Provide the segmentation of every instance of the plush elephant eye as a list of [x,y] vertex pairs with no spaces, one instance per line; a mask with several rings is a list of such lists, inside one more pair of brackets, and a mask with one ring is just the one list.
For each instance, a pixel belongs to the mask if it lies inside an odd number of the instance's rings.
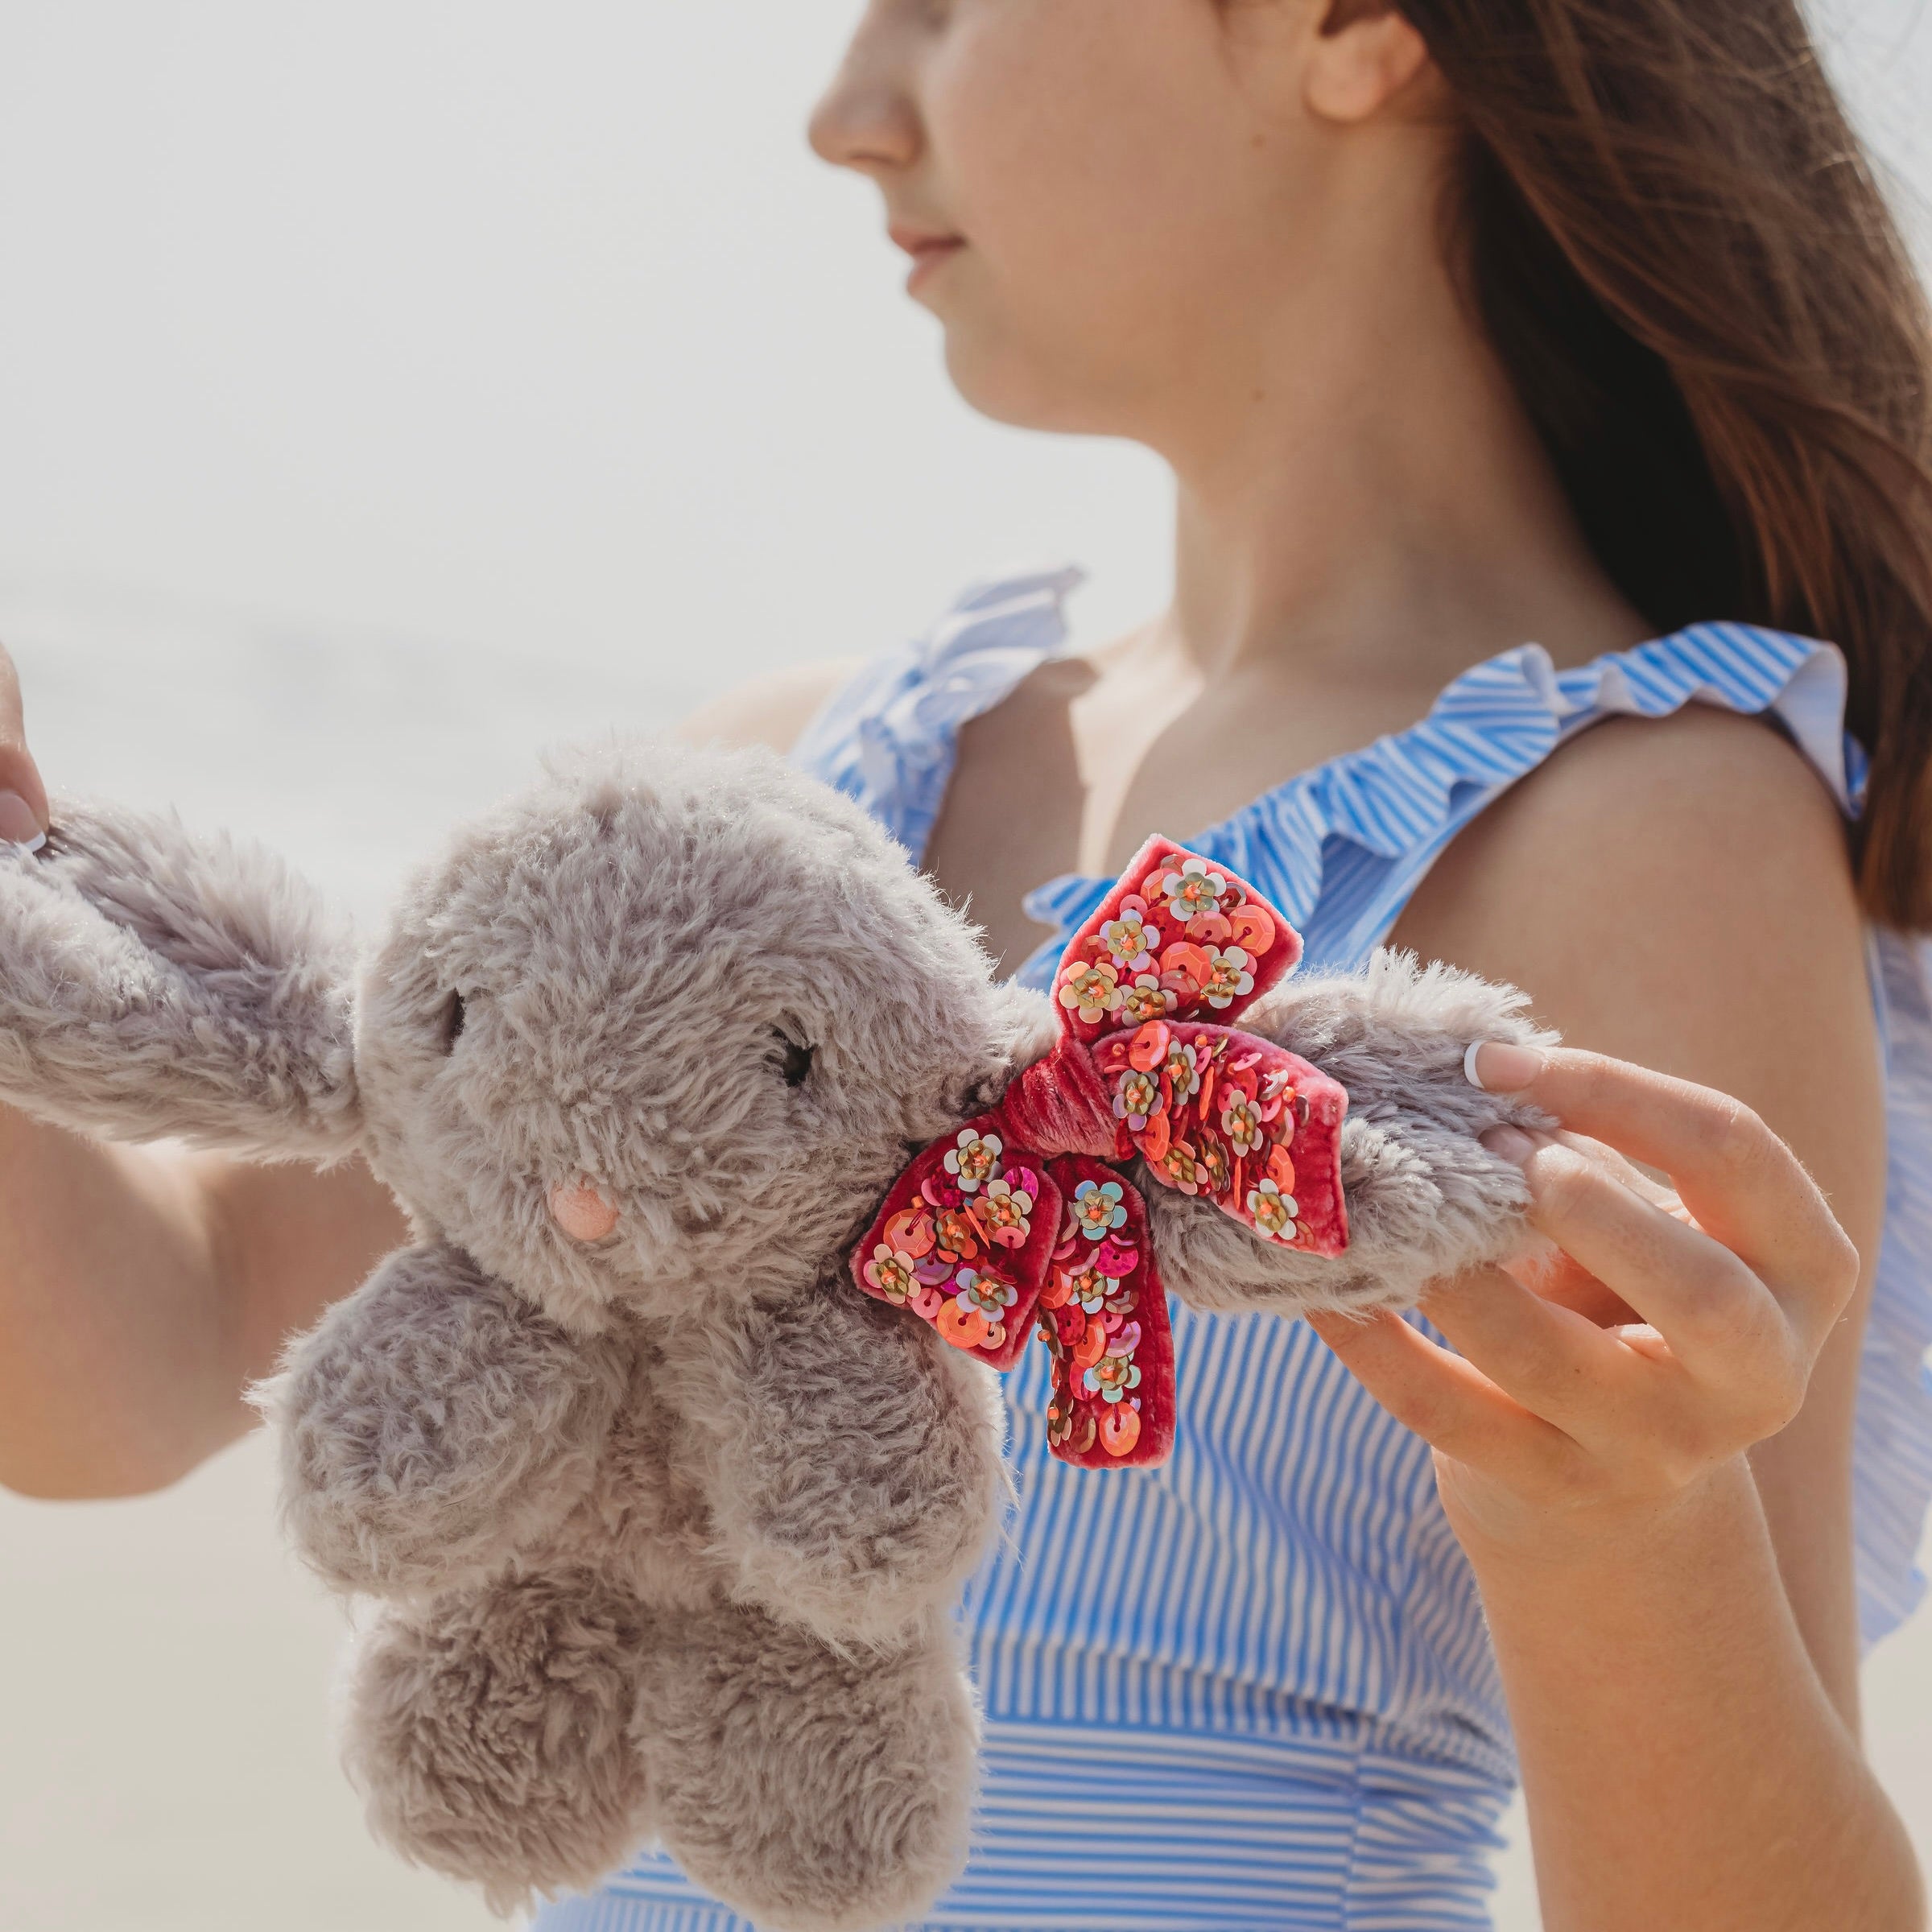
[[801,1087],[812,1070],[815,1050],[812,1046],[794,1040],[782,1029],[774,1028],[773,1037],[778,1051],[775,1059],[786,1084],[794,1088]]
[[452,992],[444,1005],[440,1017],[440,1036],[444,1055],[452,1052],[464,1030],[466,1021],[466,1003],[460,992]]

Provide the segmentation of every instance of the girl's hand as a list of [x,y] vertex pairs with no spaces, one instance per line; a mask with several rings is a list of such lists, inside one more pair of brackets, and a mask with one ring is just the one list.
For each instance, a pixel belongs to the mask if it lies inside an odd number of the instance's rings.
[[0,840],[35,846],[43,836],[49,816],[46,790],[26,742],[19,680],[10,655],[0,647]]
[[[1472,1058],[1485,1089],[1520,1092],[1565,1126],[1553,1137],[1497,1129],[1487,1144],[1523,1166],[1534,1195],[1529,1220],[1538,1236],[1507,1269],[1477,1270],[1433,1288],[1422,1310],[1458,1352],[1443,1348],[1397,1315],[1313,1318],[1321,1336],[1382,1406],[1432,1445],[1444,1507],[1469,1554],[1560,1561],[1567,1550],[1635,1534],[1696,1496],[1712,1474],[1790,1422],[1802,1404],[1814,1361],[1858,1284],[1860,1257],[1797,1158],[1748,1108],[1719,1093],[1598,1055],[1486,1044]],[[1675,1191],[1637,1171],[1633,1161],[1670,1174]]]

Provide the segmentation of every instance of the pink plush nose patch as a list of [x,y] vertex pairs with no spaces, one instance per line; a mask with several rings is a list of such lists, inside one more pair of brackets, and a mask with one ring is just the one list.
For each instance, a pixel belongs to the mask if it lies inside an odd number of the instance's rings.
[[580,1177],[575,1181],[557,1184],[550,1192],[548,1202],[551,1216],[565,1234],[579,1242],[595,1242],[609,1235],[617,1225],[620,1212],[588,1179]]

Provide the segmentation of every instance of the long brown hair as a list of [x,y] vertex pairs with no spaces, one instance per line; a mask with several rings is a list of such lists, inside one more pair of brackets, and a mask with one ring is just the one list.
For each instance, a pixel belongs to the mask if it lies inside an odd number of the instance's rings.
[[[1820,61],[1796,0],[1397,0],[1460,105],[1468,155],[1453,209],[1470,294],[1516,382],[1597,555],[1625,595],[1660,632],[1710,617],[1756,621],[1834,641],[1850,666],[1849,726],[1872,756],[1869,793],[1856,844],[1861,897],[1871,917],[1906,929],[1932,929],[1932,327],[1908,250]],[[1338,0],[1338,15],[1381,10],[1375,0]]]

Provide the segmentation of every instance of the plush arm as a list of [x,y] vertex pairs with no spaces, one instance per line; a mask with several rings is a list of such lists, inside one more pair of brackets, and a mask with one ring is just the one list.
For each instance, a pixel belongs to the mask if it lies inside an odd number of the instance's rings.
[[674,1341],[668,1383],[687,1420],[684,1449],[712,1517],[716,1552],[736,1575],[739,1595],[781,1619],[803,1623],[832,1641],[884,1639],[900,1632],[924,1609],[947,1602],[980,1560],[1008,1493],[1001,1455],[1002,1413],[996,1379],[916,1321],[862,1298],[840,1278],[788,1305],[741,1308],[724,1322]]
[[1544,1125],[1532,1108],[1472,1087],[1463,1069],[1467,1047],[1478,1039],[1554,1044],[1524,1017],[1521,994],[1438,964],[1424,968],[1411,954],[1380,952],[1361,975],[1292,979],[1241,1017],[1241,1027],[1281,1044],[1344,1084],[1350,1097],[1341,1142],[1341,1172],[1351,1230],[1348,1250],[1331,1260],[1266,1245],[1231,1217],[1150,1180],[1143,1190],[1166,1286],[1192,1306],[1212,1311],[1349,1310],[1413,1307],[1427,1281],[1500,1259],[1524,1240],[1528,1191],[1520,1169],[1488,1152],[1477,1137],[1496,1125]]
[[331,924],[313,894],[264,850],[225,840],[196,840],[172,817],[57,800],[47,843],[38,853],[0,845],[0,1097],[39,1118],[103,1138],[138,1141],[174,1137],[237,1152],[333,1159],[351,1151],[357,1135],[348,935]]
[[555,1525],[587,1489],[625,1387],[624,1363],[613,1344],[572,1337],[456,1249],[437,1244],[400,1250],[289,1351],[281,1373],[256,1392],[258,1405],[279,1432],[285,1521],[302,1555],[326,1581],[340,1589],[393,1596],[444,1588],[479,1576]]

